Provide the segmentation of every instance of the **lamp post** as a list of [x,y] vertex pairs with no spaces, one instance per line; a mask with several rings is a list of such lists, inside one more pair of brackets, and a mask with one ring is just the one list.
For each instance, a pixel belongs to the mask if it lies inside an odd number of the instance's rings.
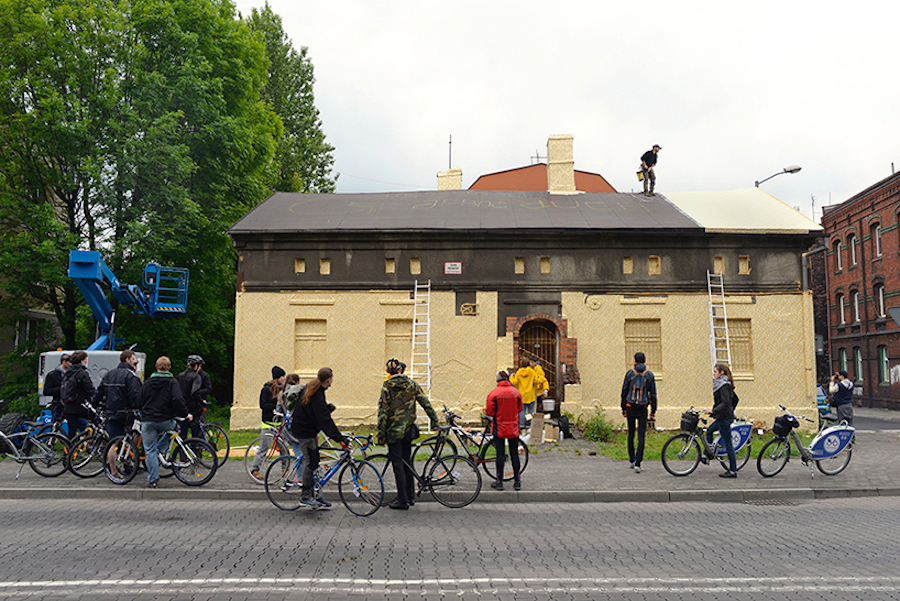
[[772,175],[762,180],[755,181],[755,186],[758,187],[762,183],[769,180],[776,176],[781,174],[788,173],[793,174],[799,172],[802,168],[798,165],[791,165],[791,166],[784,167],[782,171]]

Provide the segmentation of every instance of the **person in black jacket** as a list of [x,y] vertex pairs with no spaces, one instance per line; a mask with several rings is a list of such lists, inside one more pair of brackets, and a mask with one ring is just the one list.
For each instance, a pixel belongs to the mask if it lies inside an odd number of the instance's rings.
[[[205,401],[202,378],[199,374],[203,361],[199,355],[190,355],[187,360],[187,368],[176,376],[186,406],[190,414],[197,417],[201,415]],[[203,434],[198,418],[189,422],[184,422],[181,427],[181,438],[187,438],[189,429],[192,437],[203,438]]]
[[45,376],[43,390],[43,395],[51,397],[51,401],[50,405],[52,414],[52,420],[54,424],[62,421],[63,411],[63,405],[60,397],[62,380],[67,369],[71,366],[70,355],[67,353],[63,353],[60,358],[60,364]]
[[264,475],[259,472],[273,438],[270,426],[274,420],[274,414],[284,387],[286,376],[285,370],[278,366],[273,366],[271,370],[272,379],[266,383],[260,391],[259,404],[261,411],[261,441],[251,468],[251,475],[257,482],[262,483]]
[[[622,416],[626,418],[627,428],[627,446],[629,455],[630,467],[637,473],[641,473],[645,442],[645,436],[648,420],[648,406],[650,420],[655,420],[655,415],[657,408],[657,394],[655,376],[646,366],[646,358],[644,352],[637,352],[634,356],[634,368],[625,373],[621,394],[621,406]],[[636,449],[634,442],[635,434],[637,434],[638,443]]]
[[711,443],[716,431],[720,433],[721,441],[725,448],[729,459],[729,469],[719,476],[725,478],[737,478],[736,460],[731,433],[731,425],[735,418],[734,411],[734,383],[730,368],[726,364],[718,363],[713,370],[713,383],[714,405],[712,411],[707,411],[715,420],[707,429],[707,441]]
[[96,395],[96,390],[86,367],[87,353],[81,349],[72,353],[70,357],[72,365],[66,371],[61,386],[60,394],[63,405],[63,415],[67,425],[67,436],[72,441],[79,430],[86,426],[91,416],[83,406],[84,402],[91,402]]
[[98,407],[102,407],[107,416],[106,429],[110,439],[123,435],[126,428],[130,428],[134,420],[133,414],[128,412],[137,408],[141,389],[141,382],[135,371],[137,363],[137,358],[132,350],[124,350],[120,355],[120,364],[104,376],[97,390],[96,403]]
[[333,371],[327,367],[319,370],[316,378],[307,383],[301,391],[299,402],[295,404],[291,424],[291,432],[299,441],[299,446],[303,453],[302,466],[302,484],[301,503],[314,509],[330,507],[332,505],[320,497],[313,498],[313,474],[319,463],[320,458],[317,443],[318,432],[322,431],[329,438],[344,445],[350,440],[340,432],[330,415],[332,409],[326,401],[325,392],[333,382]]
[[169,441],[168,431],[175,429],[174,417],[186,417],[189,422],[193,417],[187,410],[182,397],[180,387],[170,371],[172,363],[168,357],[162,356],[156,360],[156,371],[145,382],[140,392],[141,430],[148,473],[148,486],[156,489],[159,478],[159,455],[166,452]]

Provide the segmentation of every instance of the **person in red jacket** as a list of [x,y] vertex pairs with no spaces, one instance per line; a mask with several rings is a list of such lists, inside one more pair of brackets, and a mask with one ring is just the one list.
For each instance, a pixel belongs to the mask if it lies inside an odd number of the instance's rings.
[[512,465],[514,473],[514,490],[521,490],[520,473],[520,465],[518,453],[519,423],[519,416],[523,406],[521,393],[509,382],[509,375],[504,371],[499,371],[496,376],[497,386],[488,396],[485,408],[485,413],[493,418],[492,425],[493,442],[496,450],[496,467],[497,481],[490,486],[497,490],[503,490],[503,468],[505,460],[505,452],[504,445],[508,445]]

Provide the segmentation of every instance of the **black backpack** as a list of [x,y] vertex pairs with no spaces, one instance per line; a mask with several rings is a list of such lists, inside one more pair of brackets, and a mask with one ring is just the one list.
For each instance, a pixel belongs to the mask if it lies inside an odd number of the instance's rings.
[[78,383],[75,376],[76,370],[68,370],[64,375],[60,390],[60,399],[64,402],[75,402],[79,401],[78,396]]
[[649,379],[646,371],[639,373],[632,369],[633,377],[631,390],[628,394],[627,403],[632,406],[644,406],[648,404],[649,400],[649,393],[645,394],[645,389]]
[[570,427],[571,429],[570,422],[567,416],[561,415],[558,419],[558,426],[562,434],[564,439],[570,439],[575,437],[571,432]]

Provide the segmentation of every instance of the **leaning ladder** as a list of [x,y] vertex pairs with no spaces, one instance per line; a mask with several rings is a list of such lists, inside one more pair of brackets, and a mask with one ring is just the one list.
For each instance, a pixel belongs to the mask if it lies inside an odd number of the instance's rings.
[[731,366],[727,316],[725,302],[724,284],[723,275],[707,271],[707,275],[709,302],[710,332],[710,351],[712,364],[722,363]]
[[426,395],[430,395],[431,381],[432,372],[430,354],[430,280],[425,284],[414,283],[414,310],[412,330],[411,377],[419,383]]

